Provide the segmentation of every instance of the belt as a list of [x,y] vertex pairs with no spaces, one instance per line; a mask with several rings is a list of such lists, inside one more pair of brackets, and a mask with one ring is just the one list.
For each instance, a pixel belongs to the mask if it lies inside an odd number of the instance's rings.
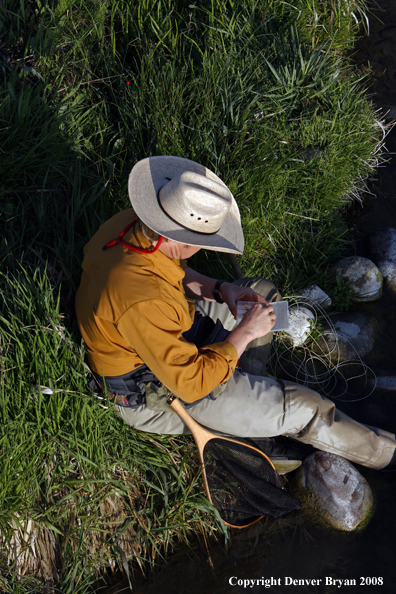
[[[109,398],[115,402],[118,406],[135,408],[146,403],[145,392],[145,384],[152,382],[159,388],[162,384],[158,379],[145,364],[144,364],[133,371],[120,376],[102,377],[92,371],[93,379],[90,383],[90,387],[94,392],[98,392],[98,387],[102,394],[107,391]],[[194,322],[190,330],[183,334],[184,339],[195,344],[200,347],[217,342],[224,341],[230,332],[224,329],[220,321],[213,322],[208,316],[203,316],[198,312],[196,312]],[[212,392],[201,399],[191,403],[185,403],[187,409],[206,398],[215,399],[217,395]],[[218,392],[215,388],[214,392]]]
[[145,384],[149,382],[153,382],[160,386],[159,381],[146,365],[143,365],[133,371],[123,375],[119,376],[104,377],[92,372],[93,378],[90,383],[90,387],[96,393],[99,387],[100,393],[105,393],[107,389],[108,397],[119,406],[135,408],[145,403]]

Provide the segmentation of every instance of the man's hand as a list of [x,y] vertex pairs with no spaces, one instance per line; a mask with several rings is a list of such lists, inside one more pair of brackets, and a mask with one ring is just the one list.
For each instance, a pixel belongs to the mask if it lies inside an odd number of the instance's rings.
[[261,302],[254,305],[248,310],[247,310],[238,326],[229,334],[225,340],[226,342],[230,342],[236,349],[239,357],[241,356],[250,342],[255,339],[263,336],[269,333],[275,324],[276,315],[271,304],[266,305]]
[[244,301],[259,302],[268,305],[268,303],[262,296],[257,293],[252,289],[247,287],[238,286],[227,282],[221,283],[220,291],[222,298],[228,306],[235,319],[237,316],[237,301]]
[[276,315],[271,305],[266,306],[264,305],[259,304],[251,306],[251,309],[247,310],[238,326],[239,328],[243,329],[246,334],[254,335],[253,339],[261,337],[271,331],[275,323]]
[[[237,301],[247,301],[258,302],[254,306],[245,313],[243,319],[233,331],[231,331],[225,341],[231,343],[237,350],[240,357],[249,343],[256,338],[263,336],[271,330],[275,322],[275,316],[272,306],[260,295],[251,288],[238,286],[227,282],[223,282],[220,287],[220,293],[222,298],[229,308],[234,317],[237,318]],[[213,301],[213,292],[216,284],[216,280],[200,274],[186,266],[183,282],[187,296],[194,299],[202,299],[208,301]]]

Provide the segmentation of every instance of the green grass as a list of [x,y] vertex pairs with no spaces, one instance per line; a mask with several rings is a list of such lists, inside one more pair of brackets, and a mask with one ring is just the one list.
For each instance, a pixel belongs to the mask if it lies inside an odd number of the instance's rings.
[[[135,161],[150,155],[173,154],[193,159],[211,168],[228,184],[239,204],[247,247],[239,262],[246,275],[262,275],[276,282],[283,294],[326,279],[326,271],[348,246],[348,233],[341,214],[346,204],[357,197],[381,160],[382,131],[364,89],[365,81],[345,57],[366,20],[364,1],[339,2],[303,0],[297,2],[204,0],[196,6],[184,1],[4,0],[0,7],[0,261],[1,451],[1,498],[0,529],[3,554],[0,586],[11,591],[29,591],[31,580],[52,574],[61,592],[84,592],[104,569],[115,564],[128,573],[127,561],[133,559],[143,567],[154,563],[155,557],[192,538],[192,533],[227,534],[204,499],[191,438],[152,437],[131,430],[116,417],[109,402],[95,400],[88,391],[84,354],[74,319],[74,294],[79,282],[82,247],[107,217],[128,206],[127,177]],[[226,256],[210,252],[195,259],[196,266],[218,278],[233,274]],[[25,551],[18,558],[15,548],[28,533],[36,535],[41,553],[31,547],[31,560]],[[52,550],[47,569],[39,569],[37,560],[45,549]],[[25,576],[18,583],[18,570]]]
[[[57,269],[78,284],[80,255],[83,244],[105,218],[127,204],[127,176],[134,162],[151,154],[175,154],[191,158],[215,170],[230,187],[240,206],[248,246],[240,264],[246,273],[275,278],[280,286],[295,290],[308,281],[320,279],[327,265],[323,252],[336,259],[343,248],[343,230],[338,223],[340,206],[351,198],[363,179],[373,172],[378,159],[372,158],[381,134],[361,80],[339,53],[337,32],[313,46],[303,41],[313,7],[302,1],[298,12],[285,3],[248,1],[237,6],[226,2],[208,2],[192,8],[187,3],[141,2],[135,6],[122,2],[77,2],[41,3],[41,10],[27,2],[16,17],[18,3],[9,1],[4,4],[3,30],[9,51],[16,59],[3,66],[4,81],[1,101],[4,171],[2,183],[2,208],[10,237],[4,253],[20,248],[25,236],[49,258],[57,262]],[[326,19],[326,11],[315,24],[315,31],[325,31],[319,23]],[[337,31],[345,33],[341,18]],[[356,21],[349,14],[348,28]]]
[[[144,566],[154,562],[156,556],[182,541],[188,543],[193,534],[204,529],[212,533],[219,524],[208,509],[199,478],[199,468],[190,439],[166,437],[152,437],[132,430],[116,416],[108,399],[99,400],[87,393],[87,371],[83,363],[84,349],[72,340],[59,309],[59,293],[52,288],[46,272],[18,267],[17,275],[0,276],[1,372],[0,529],[3,551],[13,562],[13,570],[47,579],[57,575],[62,592],[80,592],[78,581],[97,574],[101,567],[123,565],[126,555]],[[47,565],[40,568],[39,558],[47,559]],[[59,558],[65,558],[65,563],[59,564]]]

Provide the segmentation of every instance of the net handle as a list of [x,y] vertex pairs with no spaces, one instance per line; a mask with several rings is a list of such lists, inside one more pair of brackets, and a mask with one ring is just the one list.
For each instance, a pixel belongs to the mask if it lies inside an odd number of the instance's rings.
[[199,425],[187,412],[179,400],[175,396],[171,396],[167,401],[170,406],[173,410],[176,413],[189,429],[193,437],[197,447],[202,469],[202,476],[204,483],[205,492],[209,501],[213,506],[213,500],[212,500],[206,474],[203,456],[203,451],[206,444],[214,435],[210,432]]
[[193,436],[194,439],[200,453],[200,456],[207,442],[211,439],[217,436],[211,432],[205,429],[194,420],[185,409],[181,403],[177,398],[173,396],[168,401],[168,403],[171,407],[178,415],[188,428]]
[[234,439],[219,435],[205,429],[191,417],[180,402],[175,396],[171,396],[168,400],[168,403],[186,425],[190,431],[198,448],[201,459],[203,464],[202,452],[206,443],[212,439],[219,439],[232,442],[253,450],[257,452],[266,459],[274,470],[276,472],[276,467],[270,458],[263,452],[257,448],[248,444],[242,442],[237,439]]

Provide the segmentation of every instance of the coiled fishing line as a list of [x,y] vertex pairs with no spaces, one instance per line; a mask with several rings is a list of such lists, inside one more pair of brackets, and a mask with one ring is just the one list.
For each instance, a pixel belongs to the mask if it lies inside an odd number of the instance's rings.
[[[356,349],[350,342],[346,340],[357,356],[353,360],[341,361],[338,335],[334,325],[326,311],[316,302],[307,297],[292,295],[284,297],[289,303],[289,312],[299,312],[303,308],[308,308],[312,313],[314,318],[309,321],[310,327],[304,342],[301,346],[293,346],[292,338],[286,331],[275,333],[272,343],[272,351],[267,363],[268,372],[275,377],[292,380],[311,388],[328,397],[347,402],[355,402],[363,400],[372,394],[376,386],[376,376],[372,369],[364,363]],[[360,396],[355,398],[356,394],[350,389],[353,382],[360,382],[359,388]],[[350,370],[356,366],[356,371],[352,376]],[[325,330],[321,329],[322,323],[327,326]],[[373,379],[372,384],[369,380],[370,375]]]

